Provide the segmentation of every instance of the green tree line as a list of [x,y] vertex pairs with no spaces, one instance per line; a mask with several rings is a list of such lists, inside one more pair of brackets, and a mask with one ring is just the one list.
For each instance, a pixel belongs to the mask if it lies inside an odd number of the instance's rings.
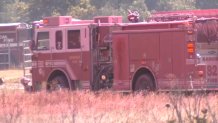
[[42,19],[43,17],[50,16],[66,15],[70,15],[74,18],[85,19],[91,19],[95,16],[108,15],[120,15],[125,18],[129,12],[126,10],[137,10],[140,14],[141,18],[145,18],[149,16],[152,12],[159,11],[179,10],[196,9],[209,9],[218,8],[218,0],[0,0],[0,23],[19,22],[29,22]]

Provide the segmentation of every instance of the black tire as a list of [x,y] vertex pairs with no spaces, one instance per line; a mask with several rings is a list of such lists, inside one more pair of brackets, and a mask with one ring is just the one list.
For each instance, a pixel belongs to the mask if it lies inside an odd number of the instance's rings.
[[57,76],[52,79],[51,80],[48,84],[47,89],[47,90],[52,91],[57,91],[69,89],[69,87],[67,79],[65,76],[61,75],[62,76]]
[[136,91],[154,91],[154,87],[155,89],[153,79],[151,78],[152,77],[146,74],[143,74],[139,76],[136,80],[134,84],[134,86],[133,90]]

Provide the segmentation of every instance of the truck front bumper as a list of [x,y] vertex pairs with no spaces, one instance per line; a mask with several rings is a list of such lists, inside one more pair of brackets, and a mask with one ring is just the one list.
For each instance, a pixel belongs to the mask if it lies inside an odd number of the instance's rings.
[[20,81],[21,83],[24,87],[24,90],[29,92],[33,90],[32,87],[32,80],[29,78],[23,77],[23,79],[22,77]]

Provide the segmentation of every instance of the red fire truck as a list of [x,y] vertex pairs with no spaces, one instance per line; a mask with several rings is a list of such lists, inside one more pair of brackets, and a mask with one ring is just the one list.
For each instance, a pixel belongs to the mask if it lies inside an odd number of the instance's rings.
[[[154,17],[152,22],[126,23],[122,23],[122,18],[119,16],[112,16],[96,17],[92,20],[76,20],[69,16],[61,16],[57,17],[45,17],[42,22],[38,23],[34,26],[34,40],[31,44],[32,54],[32,67],[30,71],[32,77],[28,79],[23,78],[22,82],[27,88],[29,84],[33,90],[47,89],[48,90],[55,90],[65,88],[73,90],[78,89],[89,89],[93,90],[106,89],[121,91],[156,90],[169,90],[174,89],[178,90],[199,89],[216,89],[218,84],[217,65],[217,29],[210,28],[210,24],[217,26],[218,24],[217,19],[213,18],[202,19],[193,17],[182,19],[180,17],[176,20],[164,22],[156,22]],[[215,38],[209,34],[205,33],[205,30],[216,34]]]

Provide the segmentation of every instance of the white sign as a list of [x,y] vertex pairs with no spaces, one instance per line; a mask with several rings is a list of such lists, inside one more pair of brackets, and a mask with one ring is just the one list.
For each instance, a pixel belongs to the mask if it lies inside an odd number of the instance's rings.
[[3,43],[8,43],[11,42],[9,43],[14,42],[14,39],[12,38],[8,38],[7,35],[0,35],[0,39],[1,41],[2,39]]

